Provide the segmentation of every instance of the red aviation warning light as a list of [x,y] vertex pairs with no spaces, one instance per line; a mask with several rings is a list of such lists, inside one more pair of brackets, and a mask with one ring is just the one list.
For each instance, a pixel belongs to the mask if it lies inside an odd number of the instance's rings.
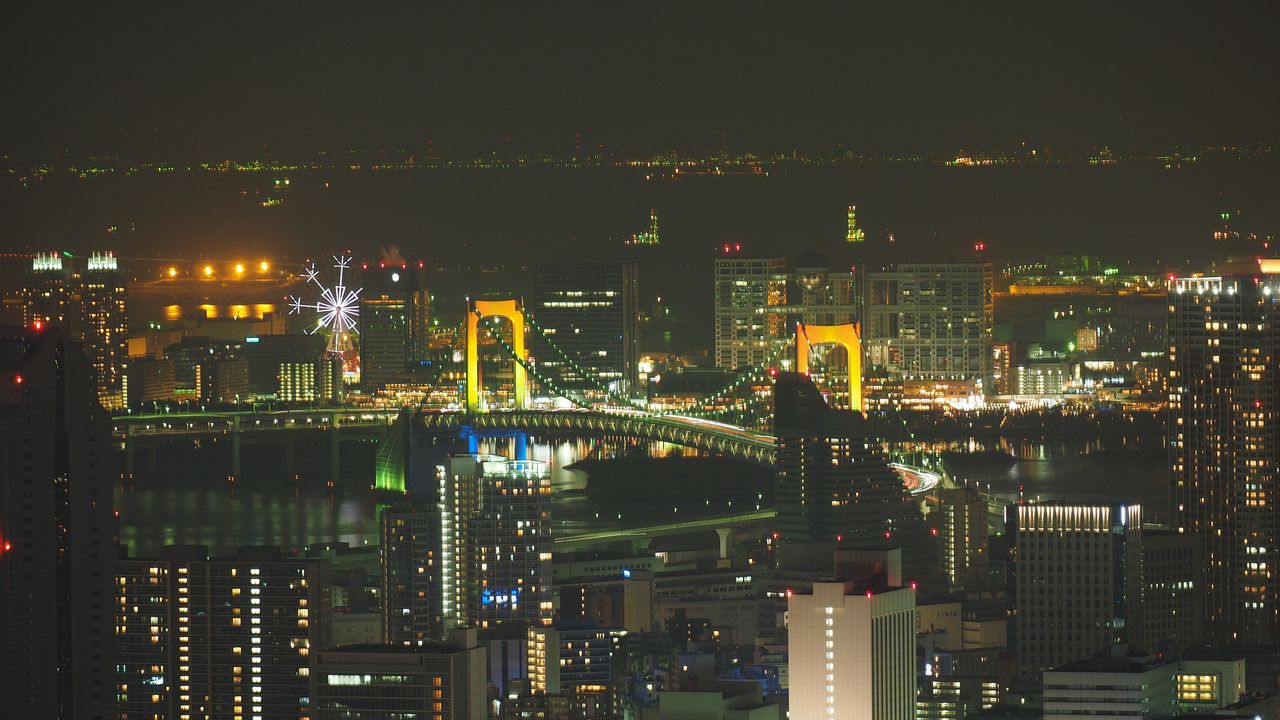
[[41,320],[35,320],[32,325],[33,329],[38,332],[42,331],[45,323]]
[[985,251],[985,242],[981,241],[973,243],[973,248],[975,253],[981,253]]

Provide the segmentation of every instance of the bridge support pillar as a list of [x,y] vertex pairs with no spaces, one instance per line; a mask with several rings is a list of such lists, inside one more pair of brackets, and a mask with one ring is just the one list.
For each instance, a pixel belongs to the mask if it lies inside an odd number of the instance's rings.
[[330,456],[331,474],[330,478],[335,487],[338,483],[340,472],[340,434],[338,424],[338,414],[333,414],[330,419]]
[[241,475],[241,426],[240,417],[237,415],[232,417],[231,440],[232,451],[231,470],[231,479],[238,480]]
[[528,442],[527,433],[518,430],[514,435],[513,440],[513,445],[515,460],[528,460]]
[[296,471],[296,453],[295,442],[291,436],[286,439],[284,447],[284,460],[286,479],[295,479],[297,474]]
[[132,479],[135,471],[134,462],[135,445],[136,441],[134,437],[133,428],[132,424],[125,424],[125,450],[126,454],[125,463],[126,478]]
[[715,529],[719,539],[719,556],[718,567],[730,567],[732,562],[732,553],[734,537],[736,533],[735,528],[729,527]]
[[652,542],[652,538],[644,536],[630,538],[631,547],[633,555],[638,555],[643,551],[648,549]]

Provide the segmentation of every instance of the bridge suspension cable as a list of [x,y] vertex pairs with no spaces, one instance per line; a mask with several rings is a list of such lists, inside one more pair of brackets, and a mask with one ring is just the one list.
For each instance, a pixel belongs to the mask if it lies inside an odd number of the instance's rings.
[[[532,365],[518,355],[512,347],[495,332],[493,336],[495,340],[503,349],[507,353],[541,384],[552,391],[557,396],[563,398],[583,409],[594,409],[591,405],[570,395],[556,383],[545,376]],[[483,317],[478,310],[472,310],[479,317]]]

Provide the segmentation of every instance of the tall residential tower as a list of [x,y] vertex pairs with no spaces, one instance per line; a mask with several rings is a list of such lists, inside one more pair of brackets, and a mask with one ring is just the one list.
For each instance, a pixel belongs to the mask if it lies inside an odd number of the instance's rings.
[[1171,282],[1168,305],[1169,462],[1171,471],[1173,528],[1200,537],[1203,567],[1201,586],[1205,601],[1206,627],[1210,640],[1264,642],[1280,640],[1280,585],[1274,576],[1280,547],[1280,488],[1276,487],[1280,467],[1280,283],[1280,277],[1264,273],[1227,277],[1178,278]]

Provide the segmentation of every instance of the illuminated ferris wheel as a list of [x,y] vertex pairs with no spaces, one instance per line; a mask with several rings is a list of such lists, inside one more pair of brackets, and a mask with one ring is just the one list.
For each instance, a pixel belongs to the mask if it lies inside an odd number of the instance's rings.
[[306,330],[309,334],[324,333],[328,336],[327,351],[331,354],[342,356],[344,368],[354,362],[355,354],[354,337],[358,335],[359,295],[363,289],[350,290],[345,283],[345,273],[350,267],[353,258],[345,256],[334,256],[334,267],[337,271],[336,283],[328,287],[321,279],[313,261],[304,271],[308,284],[314,283],[320,294],[314,302],[304,302],[300,296],[290,297],[290,313],[302,315],[304,311],[317,313],[317,321],[308,324]]

